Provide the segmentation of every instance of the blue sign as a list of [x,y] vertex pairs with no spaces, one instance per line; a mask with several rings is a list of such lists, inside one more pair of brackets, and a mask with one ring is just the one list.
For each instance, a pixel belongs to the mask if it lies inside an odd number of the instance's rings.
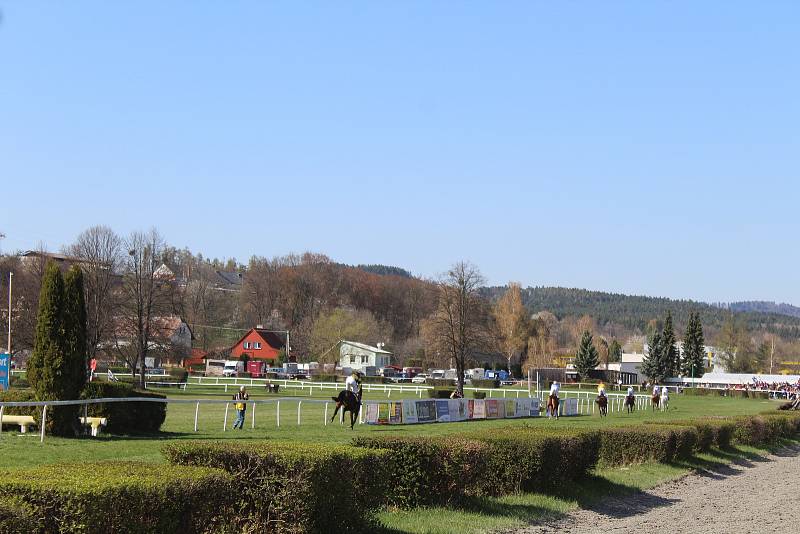
[[8,354],[2,353],[0,356],[0,391],[6,391],[9,389],[10,381],[10,363],[11,359]]

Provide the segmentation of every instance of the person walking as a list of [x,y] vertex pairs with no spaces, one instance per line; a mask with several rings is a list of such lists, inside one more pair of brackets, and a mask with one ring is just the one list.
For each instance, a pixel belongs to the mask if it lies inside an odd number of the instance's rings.
[[246,409],[246,401],[249,400],[249,395],[247,394],[245,386],[241,386],[239,391],[233,396],[233,400],[236,401],[235,408],[237,412],[237,416],[233,426],[234,429],[238,428],[242,429],[244,424]]

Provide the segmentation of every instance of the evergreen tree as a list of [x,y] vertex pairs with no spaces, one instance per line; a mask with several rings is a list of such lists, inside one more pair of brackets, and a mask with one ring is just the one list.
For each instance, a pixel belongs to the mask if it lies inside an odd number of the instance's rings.
[[82,269],[74,265],[65,277],[64,325],[68,354],[68,369],[65,374],[69,376],[65,393],[69,399],[77,399],[86,382],[88,365],[87,344],[87,316],[84,293],[84,282]]
[[575,368],[581,377],[588,377],[589,371],[595,369],[599,363],[599,359],[598,352],[593,343],[593,336],[588,330],[583,333],[580,345],[575,357],[574,364]]
[[642,372],[649,377],[652,382],[657,383],[662,382],[665,376],[663,361],[663,354],[661,333],[655,332],[650,339],[648,344],[649,348],[648,353],[643,361],[642,368]]
[[680,366],[680,355],[676,345],[676,337],[674,332],[672,316],[670,311],[668,311],[664,326],[663,332],[661,337],[661,341],[663,368],[665,378],[675,376],[679,374]]
[[[33,352],[28,363],[28,376],[35,393],[37,400],[69,400],[75,398],[71,393],[74,383],[70,363],[70,350],[65,329],[65,295],[64,280],[58,267],[51,261],[46,266],[41,288]],[[47,413],[46,426],[47,431],[55,435],[64,436],[74,435],[74,431],[77,427],[77,406],[50,406]]]
[[620,362],[622,357],[622,347],[619,342],[614,338],[609,346],[609,362]]
[[705,355],[704,342],[704,336],[700,320],[699,313],[691,312],[685,335],[683,345],[683,353],[682,370],[685,376],[692,377],[701,377],[704,372],[704,359]]

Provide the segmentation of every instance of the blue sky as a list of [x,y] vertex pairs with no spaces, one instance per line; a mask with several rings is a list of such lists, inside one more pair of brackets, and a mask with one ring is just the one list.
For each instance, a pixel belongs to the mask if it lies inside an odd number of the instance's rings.
[[343,262],[397,264],[423,276],[435,276],[459,258],[473,261],[494,284],[555,285],[713,301],[768,299],[800,304],[797,201],[800,146],[800,5],[795,2],[216,2],[0,2],[0,168],[3,251],[33,248],[41,241],[54,250],[93,224],[106,224],[123,234],[155,225],[172,244],[215,257],[270,256],[313,249]]

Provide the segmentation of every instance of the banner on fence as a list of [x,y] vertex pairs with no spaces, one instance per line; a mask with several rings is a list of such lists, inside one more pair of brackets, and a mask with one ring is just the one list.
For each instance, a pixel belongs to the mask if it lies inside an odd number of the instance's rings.
[[369,424],[378,424],[378,418],[379,404],[367,404],[365,411],[365,422]]
[[448,402],[449,408],[450,422],[458,421],[462,421],[467,419],[467,405],[468,401],[465,399],[450,399]]
[[402,424],[403,420],[402,416],[403,408],[403,402],[391,402],[389,405],[389,424]]
[[417,400],[406,400],[402,402],[403,415],[402,413],[403,424],[413,424],[418,422],[417,413],[416,406],[417,408]]
[[538,417],[540,414],[540,407],[541,402],[539,398],[529,398],[530,404],[530,417]]
[[420,401],[416,401],[417,421],[420,423],[436,422],[436,406],[434,400],[424,400]]
[[449,400],[445,399],[440,399],[435,401],[436,409],[436,418],[437,422],[450,422]]
[[479,399],[470,400],[468,406],[468,419],[486,419],[486,411],[485,400]]
[[3,353],[0,356],[0,391],[7,391],[10,386],[10,364],[11,358],[9,354]]
[[561,400],[563,406],[562,411],[562,415],[567,416],[573,416],[578,415],[578,398],[569,398]]

